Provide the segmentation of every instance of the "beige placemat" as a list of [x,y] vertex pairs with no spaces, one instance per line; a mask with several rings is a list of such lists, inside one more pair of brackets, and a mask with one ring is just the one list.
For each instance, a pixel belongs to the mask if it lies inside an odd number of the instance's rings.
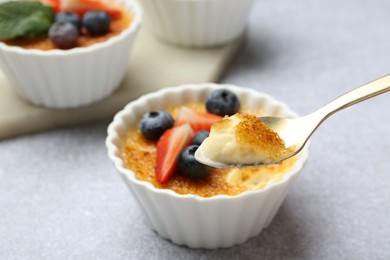
[[13,136],[60,127],[96,121],[110,118],[130,101],[146,93],[168,86],[174,86],[186,83],[216,82],[228,64],[241,45],[243,38],[228,45],[216,48],[201,49],[181,48],[158,41],[154,36],[144,29],[140,33],[130,57],[128,71],[124,80],[118,90],[109,97],[97,103],[82,108],[61,110],[49,109],[33,105],[19,98],[13,90],[4,74],[0,70],[0,139]]

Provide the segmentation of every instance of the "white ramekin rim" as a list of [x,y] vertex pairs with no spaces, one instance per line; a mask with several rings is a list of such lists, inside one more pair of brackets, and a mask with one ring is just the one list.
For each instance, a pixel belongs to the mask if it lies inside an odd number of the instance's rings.
[[0,41],[0,50],[7,52],[16,53],[20,55],[31,55],[45,57],[64,56],[68,56],[84,54],[93,52],[97,51],[101,49],[108,48],[116,43],[124,40],[130,35],[135,33],[141,24],[143,13],[142,9],[136,1],[132,0],[121,0],[117,2],[121,2],[126,3],[126,5],[129,5],[133,13],[132,20],[129,27],[122,31],[120,34],[110,38],[106,41],[97,43],[90,46],[84,47],[78,47],[67,50],[56,49],[52,50],[27,49],[17,46],[10,46]]
[[264,98],[276,105],[280,106],[285,111],[286,111],[296,118],[297,114],[288,108],[286,104],[276,100],[272,96],[257,91],[253,89],[227,84],[202,83],[200,84],[186,84],[175,87],[167,87],[151,93],[142,96],[126,105],[123,110],[119,111],[114,117],[107,130],[106,146],[108,150],[108,156],[121,175],[134,184],[162,196],[169,196],[181,200],[192,200],[212,202],[223,200],[230,200],[237,199],[248,196],[255,196],[260,193],[264,193],[276,186],[279,186],[289,181],[292,176],[296,175],[301,171],[307,160],[309,143],[307,143],[302,151],[296,156],[299,156],[295,162],[293,167],[284,175],[282,179],[276,182],[271,182],[264,188],[256,190],[249,190],[233,196],[227,195],[218,195],[210,197],[203,197],[193,194],[181,194],[169,189],[160,189],[155,187],[152,183],[137,179],[134,172],[124,166],[124,161],[115,153],[121,153],[114,140],[120,140],[120,136],[115,129],[122,125],[122,118],[126,117],[133,107],[137,106],[140,104],[145,103],[145,100],[157,98],[171,92],[179,92],[204,88],[216,89],[223,88],[230,90],[238,94],[241,92],[248,92],[252,95]]
[[[170,0],[168,1],[175,2],[192,2],[190,3],[195,2],[211,2],[218,1],[222,2],[226,0]],[[241,2],[238,0],[237,3]]]

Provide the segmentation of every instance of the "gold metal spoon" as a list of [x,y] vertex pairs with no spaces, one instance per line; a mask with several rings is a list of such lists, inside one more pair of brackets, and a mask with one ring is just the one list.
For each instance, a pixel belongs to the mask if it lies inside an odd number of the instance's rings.
[[[277,164],[295,155],[301,151],[311,136],[320,125],[328,118],[337,112],[365,100],[384,93],[390,90],[390,74],[380,78],[346,93],[314,112],[305,116],[293,119],[289,119],[276,117],[259,117],[266,125],[274,131],[284,140],[286,148],[291,149],[292,152],[288,154],[285,158],[266,164]],[[202,163],[216,168],[233,167],[257,167],[267,165],[260,161],[253,164],[228,164],[214,161],[204,156],[202,150],[202,146],[196,151],[195,156],[196,160]]]

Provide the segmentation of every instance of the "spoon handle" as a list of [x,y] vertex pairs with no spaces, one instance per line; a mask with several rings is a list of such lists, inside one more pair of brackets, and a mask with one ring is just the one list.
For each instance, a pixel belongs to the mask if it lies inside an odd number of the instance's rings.
[[348,107],[370,98],[384,93],[390,90],[390,74],[385,76],[352,90],[337,98],[315,112],[312,114],[320,119],[320,124],[329,117],[335,113]]

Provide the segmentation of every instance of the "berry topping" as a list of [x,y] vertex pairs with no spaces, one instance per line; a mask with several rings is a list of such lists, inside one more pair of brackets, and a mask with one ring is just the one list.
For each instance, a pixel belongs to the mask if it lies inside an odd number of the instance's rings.
[[108,3],[107,1],[95,0],[61,0],[61,9],[62,11],[73,12],[79,14],[80,16],[84,16],[88,11],[101,11],[107,13],[110,17],[115,18],[119,16],[121,12],[120,9],[114,7],[112,3]]
[[145,137],[150,140],[158,140],[163,133],[174,125],[174,120],[168,112],[160,110],[158,111],[154,111],[146,113],[143,116],[140,123],[140,130]]
[[55,18],[55,22],[70,23],[71,23],[77,28],[80,30],[82,25],[81,19],[80,16],[74,13],[68,12],[60,12],[56,14]]
[[49,37],[54,43],[58,48],[64,49],[68,49],[76,46],[78,35],[78,29],[71,23],[64,23],[60,22],[58,23],[54,23],[50,28],[49,33]]
[[85,28],[86,28],[90,35],[94,36],[106,34],[110,29],[110,22],[111,22],[110,18],[107,13],[99,11],[90,11],[85,14],[82,21]]
[[228,90],[224,89],[219,89],[210,93],[206,99],[206,108],[208,112],[222,116],[228,115],[229,116],[233,115],[238,112],[238,111],[240,107],[240,103],[236,95],[232,92]]
[[41,0],[41,3],[50,7],[56,12],[60,11],[61,5],[60,0]]
[[184,148],[190,144],[194,134],[192,128],[187,124],[182,124],[184,125],[177,126],[165,131],[157,143],[157,152],[156,175],[156,179],[161,183],[166,182],[172,175],[176,170],[178,161],[178,157],[180,153]]
[[186,107],[181,107],[179,111],[177,121],[177,125],[186,124],[184,123],[189,123],[195,132],[202,130],[210,131],[210,130],[212,123],[213,123],[222,119],[222,117],[220,116],[208,113],[196,111]]
[[208,137],[209,137],[210,132],[208,131],[203,130],[196,133],[196,134],[192,142],[193,145],[201,145],[202,142]]
[[178,170],[179,174],[191,179],[198,180],[205,178],[208,174],[209,170],[209,167],[201,163],[196,160],[194,155],[199,146],[195,145],[190,145],[192,146],[187,147],[180,153],[178,161]]

